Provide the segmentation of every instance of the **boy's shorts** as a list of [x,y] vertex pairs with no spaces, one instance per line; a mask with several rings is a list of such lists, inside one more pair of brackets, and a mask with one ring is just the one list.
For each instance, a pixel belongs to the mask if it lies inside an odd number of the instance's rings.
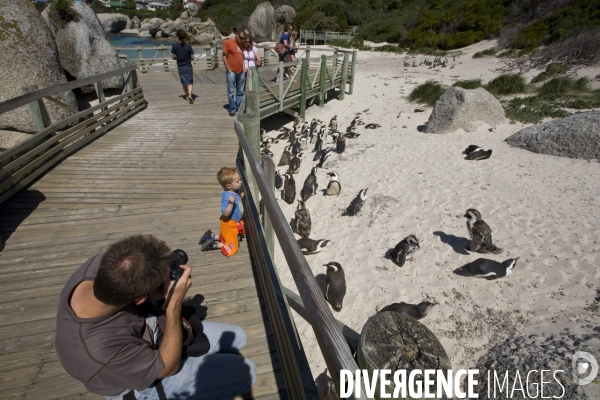
[[239,223],[232,219],[228,219],[222,218],[220,225],[220,230],[219,239],[223,246],[221,249],[222,253],[227,257],[229,257],[236,253],[237,253],[239,245],[238,238],[239,234],[245,235],[245,230],[243,221],[242,219]]

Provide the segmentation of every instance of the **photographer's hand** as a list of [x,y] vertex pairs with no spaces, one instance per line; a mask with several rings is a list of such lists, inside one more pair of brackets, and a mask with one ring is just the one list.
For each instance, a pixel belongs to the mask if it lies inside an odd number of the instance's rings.
[[[175,374],[179,367],[183,342],[181,319],[181,310],[183,301],[188,290],[191,286],[191,270],[188,266],[182,265],[180,267],[183,271],[181,277],[176,281],[176,285],[172,296],[167,306],[165,314],[166,325],[162,342],[159,349],[159,353],[164,363],[163,368],[159,374],[158,379]],[[174,282],[168,281],[171,283],[163,285],[166,289],[165,296],[170,289]]]

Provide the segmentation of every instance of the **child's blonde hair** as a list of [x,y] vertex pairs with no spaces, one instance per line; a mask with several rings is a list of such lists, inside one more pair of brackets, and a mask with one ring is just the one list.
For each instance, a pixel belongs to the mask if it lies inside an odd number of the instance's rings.
[[231,184],[233,183],[234,177],[234,176],[238,171],[236,167],[231,167],[225,166],[220,169],[217,175],[217,179],[218,181],[224,189],[226,189],[226,185]]

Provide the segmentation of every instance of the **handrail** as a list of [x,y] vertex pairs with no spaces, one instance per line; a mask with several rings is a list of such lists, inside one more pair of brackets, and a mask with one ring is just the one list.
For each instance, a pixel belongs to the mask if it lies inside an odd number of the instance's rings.
[[80,87],[90,85],[96,82],[105,80],[117,75],[121,75],[136,69],[136,65],[129,65],[124,67],[101,74],[56,85],[40,89],[12,98],[0,103],[0,114],[7,112],[14,109],[28,104],[32,102],[51,95],[57,94]]

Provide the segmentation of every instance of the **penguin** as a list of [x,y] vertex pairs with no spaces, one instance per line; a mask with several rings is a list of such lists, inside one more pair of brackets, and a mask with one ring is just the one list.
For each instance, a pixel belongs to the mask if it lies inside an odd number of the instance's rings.
[[331,177],[331,178],[327,187],[326,192],[327,195],[338,195],[341,191],[341,185],[338,174],[335,172],[331,172],[326,174]]
[[297,138],[292,146],[292,150],[291,153],[292,155],[296,155],[301,152],[302,145],[300,141],[300,138]]
[[[463,159],[468,160],[481,160],[488,159],[491,157],[492,151],[491,149],[486,151],[479,147],[476,147],[476,148],[467,153],[466,157]],[[465,149],[466,152],[471,147],[470,145],[469,148]],[[465,152],[462,153],[465,154]]]
[[317,126],[320,121],[316,119],[313,119],[311,122],[310,127],[310,131],[315,131]]
[[381,127],[381,125],[374,123],[370,123],[366,125],[365,124],[365,129],[376,129]]
[[289,168],[289,172],[294,174],[298,173],[301,164],[301,160],[303,155],[303,153],[301,152],[297,154],[290,160]]
[[319,168],[323,168],[328,158],[332,152],[333,151],[333,147],[328,147],[323,153],[320,158],[320,160],[318,166]]
[[290,133],[291,132],[285,132],[277,135],[276,138],[278,140],[289,139]]
[[300,151],[307,151],[308,149],[308,139],[304,137],[303,137],[299,139],[300,143]]
[[455,270],[454,273],[458,275],[480,278],[489,280],[493,280],[510,275],[520,257],[513,259],[508,259],[501,263],[496,261],[483,258],[480,258]]
[[305,238],[310,235],[311,227],[311,219],[309,211],[306,207],[304,201],[298,200],[297,208],[295,211],[295,215],[296,231],[300,236]]
[[360,133],[357,133],[355,129],[356,128],[348,128],[344,136],[346,138],[358,138],[360,135]]
[[260,128],[260,141],[262,142],[264,139],[265,134],[266,136],[266,130],[264,128]]
[[352,128],[358,125],[360,125],[359,123],[360,119],[359,116],[356,116],[351,122],[350,127],[352,127]]
[[324,239],[314,240],[307,237],[302,238],[297,240],[298,245],[302,251],[305,255],[318,253],[331,241]]
[[337,138],[342,134],[339,131],[335,131],[331,132],[332,143],[335,144],[337,140]]
[[288,166],[291,160],[291,146],[286,146],[279,161],[278,166]]
[[415,235],[409,235],[397,244],[394,248],[390,253],[390,257],[393,262],[400,267],[404,265],[406,260],[414,259],[415,252],[420,249],[419,242]]
[[329,129],[333,130],[333,131],[337,130],[337,115],[334,115],[332,119],[330,121],[329,125]]
[[476,150],[480,148],[480,146],[476,145],[470,145],[461,153],[467,155]]
[[351,203],[348,207],[345,212],[345,215],[352,216],[354,216],[358,214],[362,208],[367,198],[367,190],[369,189],[362,189],[357,196],[353,199]]
[[274,155],[272,151],[268,148],[263,148],[261,152],[262,154],[272,158]]
[[346,293],[346,285],[344,272],[340,264],[336,262],[330,262],[324,265],[327,269],[325,287],[325,297],[335,311],[341,311],[342,307],[343,299]]
[[337,137],[336,142],[336,152],[340,154],[344,152],[346,147],[346,142],[345,138],[343,134],[341,134]]
[[296,191],[295,182],[291,173],[284,174],[285,180],[283,186],[282,194],[282,198],[285,202],[289,204],[293,204],[296,196]]
[[473,252],[499,254],[503,251],[492,243],[492,231],[488,224],[483,221],[479,212],[475,209],[468,209],[464,215],[467,220],[467,227],[471,241],[470,247],[466,249]]
[[323,133],[319,133],[315,144],[314,151],[316,152],[320,152],[322,148],[323,140]]
[[275,175],[275,185],[276,189],[281,189],[283,186],[283,178],[278,170],[276,170]]
[[295,120],[293,126],[295,129],[300,123],[301,125],[304,121],[302,117],[298,116]]
[[316,172],[318,170],[318,166],[314,166],[311,170],[311,173],[307,177],[304,182],[304,184],[300,194],[301,199],[305,202],[312,196],[315,195],[318,187]]
[[268,148],[272,145],[271,144],[279,142],[277,141],[273,138],[268,137],[263,140],[260,147],[264,148]]
[[423,301],[417,305],[410,304],[403,302],[390,304],[380,309],[376,308],[377,313],[381,312],[390,311],[397,312],[405,315],[416,320],[419,320],[427,316],[428,312],[434,306],[439,304],[437,303],[432,303],[427,301]]

